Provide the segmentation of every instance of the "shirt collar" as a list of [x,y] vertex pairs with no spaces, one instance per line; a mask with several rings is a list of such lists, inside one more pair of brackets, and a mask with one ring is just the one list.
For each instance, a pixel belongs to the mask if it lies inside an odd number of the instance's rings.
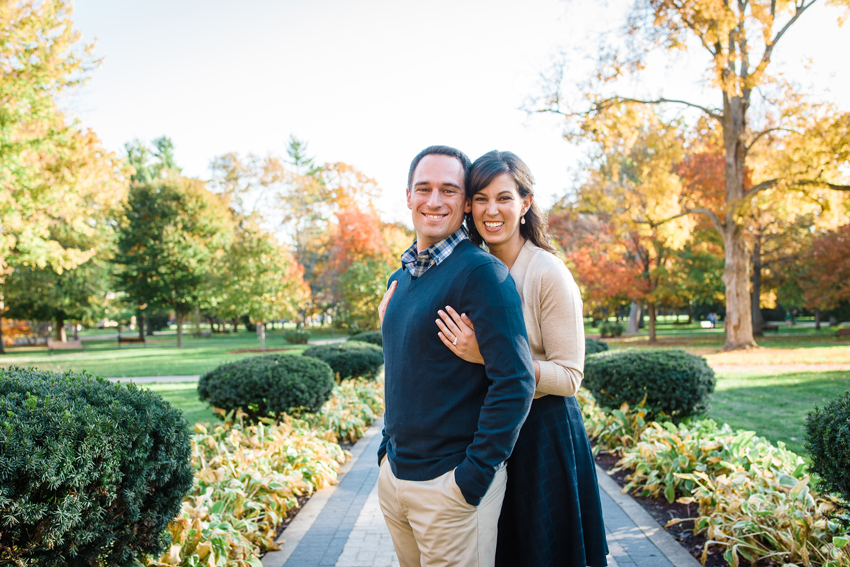
[[460,228],[448,237],[430,246],[421,252],[417,252],[417,240],[401,255],[401,262],[404,268],[408,270],[413,278],[419,277],[427,271],[432,265],[438,265],[450,255],[459,243],[468,238],[468,233],[465,226],[461,225]]

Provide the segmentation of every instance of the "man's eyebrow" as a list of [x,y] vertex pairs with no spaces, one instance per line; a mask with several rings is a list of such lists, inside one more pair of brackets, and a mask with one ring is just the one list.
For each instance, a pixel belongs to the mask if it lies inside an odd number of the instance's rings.
[[[441,187],[451,187],[461,189],[460,185],[450,182],[445,182],[438,184]],[[426,181],[421,181],[414,184],[414,187],[425,186],[429,186],[433,183]]]

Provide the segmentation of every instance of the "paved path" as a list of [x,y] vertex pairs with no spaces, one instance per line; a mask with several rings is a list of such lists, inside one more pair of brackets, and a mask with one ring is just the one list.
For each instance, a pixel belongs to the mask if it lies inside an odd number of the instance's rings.
[[[377,489],[378,466],[376,456],[383,421],[379,419],[352,449],[352,460],[344,466],[339,485],[320,491],[310,499],[277,541],[282,547],[281,551],[268,553],[262,560],[264,567],[395,567],[399,565],[392,546],[392,542],[378,504]],[[597,467],[610,553],[607,564],[612,567],[700,567],[698,563],[629,496],[621,494],[615,481]]]

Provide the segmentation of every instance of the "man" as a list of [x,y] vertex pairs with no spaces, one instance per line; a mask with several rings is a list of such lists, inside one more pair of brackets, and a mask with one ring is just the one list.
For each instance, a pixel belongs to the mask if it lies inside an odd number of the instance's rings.
[[[482,567],[494,564],[498,522],[507,478],[505,466],[533,398],[535,381],[519,296],[505,265],[470,242],[462,223],[471,206],[465,194],[465,180],[472,162],[461,151],[443,146],[432,146],[419,153],[411,164],[406,192],[417,240],[402,256],[403,267],[390,276],[390,285],[395,287],[391,301],[386,303],[382,326],[385,361],[385,427],[379,453],[379,500],[402,567],[449,565]],[[450,305],[471,318],[485,366],[465,362],[445,347],[438,336],[437,311]]]

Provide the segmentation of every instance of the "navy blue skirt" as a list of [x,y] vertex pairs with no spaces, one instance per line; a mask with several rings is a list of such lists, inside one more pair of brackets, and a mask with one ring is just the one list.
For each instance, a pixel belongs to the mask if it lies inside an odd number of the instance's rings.
[[508,463],[508,483],[499,522],[496,567],[540,567],[557,566],[580,567],[602,567],[607,565],[606,556],[608,552],[594,461],[578,403],[574,397],[546,396],[535,400]]

